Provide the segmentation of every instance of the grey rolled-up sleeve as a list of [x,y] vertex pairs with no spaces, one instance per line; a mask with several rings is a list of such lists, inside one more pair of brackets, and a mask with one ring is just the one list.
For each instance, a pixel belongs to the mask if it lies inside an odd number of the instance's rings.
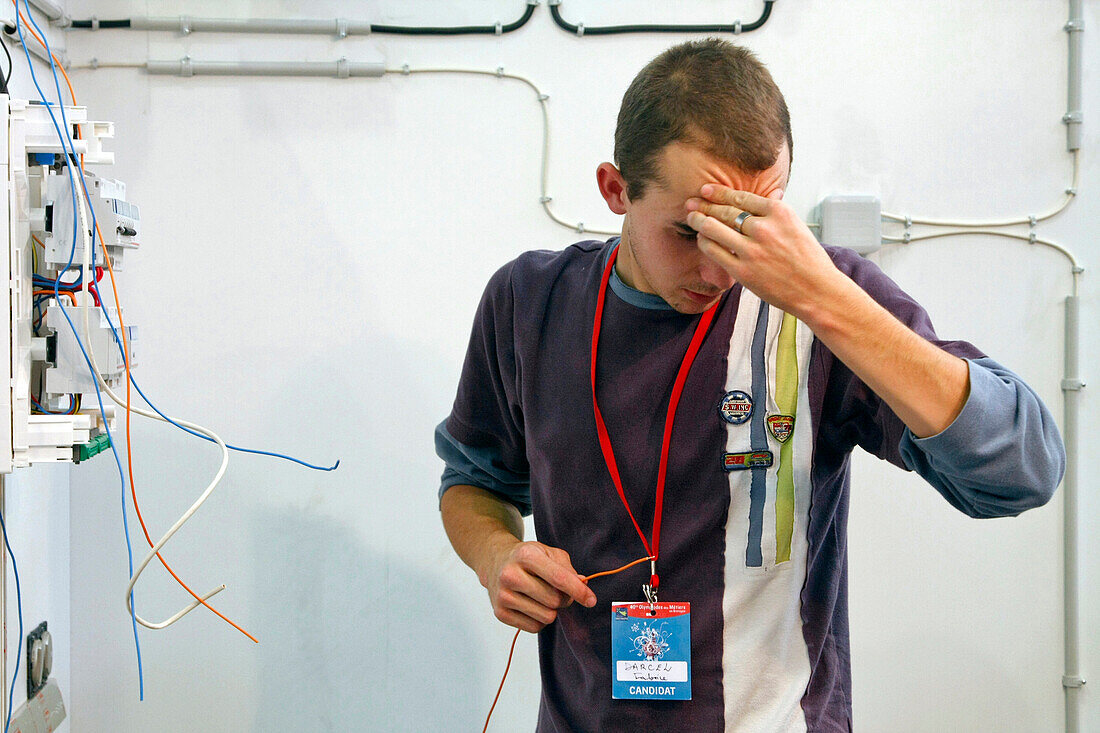
[[905,465],[928,481],[954,506],[968,515],[976,518],[1014,516],[1027,509],[1043,505],[1051,498],[1065,471],[1065,449],[1054,418],[1035,392],[1017,375],[995,361],[986,357],[967,360],[970,372],[970,394],[963,409],[951,425],[937,435],[917,439],[908,429],[904,431],[898,446]]
[[529,474],[516,472],[506,467],[497,452],[490,448],[469,446],[456,439],[448,430],[445,421],[438,425],[435,431],[435,452],[445,463],[439,494],[440,499],[447,490],[456,485],[470,485],[485,489],[514,505],[524,517],[532,514]]

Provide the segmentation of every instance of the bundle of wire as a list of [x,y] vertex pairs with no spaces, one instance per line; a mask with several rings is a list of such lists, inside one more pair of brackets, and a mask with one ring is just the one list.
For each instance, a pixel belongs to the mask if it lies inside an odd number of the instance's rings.
[[[16,10],[15,24],[34,86],[52,121],[64,154],[74,212],[72,238],[68,261],[56,279],[35,278],[35,288],[52,288],[52,296],[59,303],[63,292],[76,304],[76,293],[83,293],[86,301],[78,307],[83,313],[85,335],[90,334],[88,300],[101,309],[123,358],[127,387],[126,400],[119,399],[102,377],[92,353],[85,349],[83,341],[64,307],[58,308],[70,328],[92,377],[100,415],[119,474],[124,533],[127,545],[130,580],[126,595],[126,605],[131,618],[138,664],[139,699],[144,700],[143,670],[137,623],[156,630],[169,626],[200,605],[204,605],[254,641],[254,637],[206,603],[207,599],[224,589],[222,585],[200,597],[173,572],[159,551],[206,500],[224,475],[228,462],[228,449],[281,458],[315,470],[330,471],[339,467],[339,461],[328,467],[317,466],[279,453],[229,446],[213,432],[199,425],[168,417],[151,402],[131,378],[128,343],[112,267],[84,179],[83,166],[76,153],[73,139],[61,130],[73,130],[67,119],[57,72],[59,68],[45,35],[35,21],[26,0],[27,17],[19,10],[19,0],[13,0]],[[222,454],[221,463],[213,479],[197,500],[155,544],[146,528],[137,504],[132,471],[132,447],[129,439],[131,413],[166,422],[190,434],[217,444]],[[149,622],[137,614],[133,602],[133,590],[138,578],[155,556],[174,579],[192,595],[194,601],[163,622]],[[150,549],[135,573],[126,510],[126,481],[102,399],[102,391],[126,411],[127,450],[131,495]],[[56,104],[49,102],[35,74],[24,32],[25,28],[45,50],[58,100]],[[91,232],[98,234],[111,282],[120,328],[115,327],[95,286],[104,271],[95,266],[95,237]],[[61,280],[72,270],[77,240],[82,236],[84,260],[76,280]],[[12,679],[5,733],[10,725],[12,695],[18,675],[21,643],[17,647],[16,669]],[[130,405],[130,384],[135,387],[152,412]],[[74,166],[79,173],[82,195],[78,200]],[[6,547],[15,569],[15,561],[3,526]],[[74,106],[77,101],[62,67]],[[34,293],[38,297],[51,295],[46,289]],[[54,113],[54,106],[61,111],[61,125]],[[87,228],[88,210],[91,214],[92,229]],[[22,634],[20,601],[20,639]],[[80,408],[75,399],[73,407]]]

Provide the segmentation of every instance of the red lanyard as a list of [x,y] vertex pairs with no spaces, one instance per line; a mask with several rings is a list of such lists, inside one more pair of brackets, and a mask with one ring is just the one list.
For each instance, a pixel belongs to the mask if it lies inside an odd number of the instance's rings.
[[660,583],[655,569],[659,551],[660,531],[668,456],[672,431],[677,407],[688,373],[717,310],[718,302],[703,313],[698,323],[675,380],[666,415],[656,488],[656,498],[652,534],[652,547],[646,539],[628,504],[607,430],[596,397],[596,376],[597,354],[606,291],[618,251],[617,245],[610,256],[603,274],[594,317],[591,356],[591,380],[594,415],[601,449],[608,469],[619,496],[652,562],[650,585],[654,591]]

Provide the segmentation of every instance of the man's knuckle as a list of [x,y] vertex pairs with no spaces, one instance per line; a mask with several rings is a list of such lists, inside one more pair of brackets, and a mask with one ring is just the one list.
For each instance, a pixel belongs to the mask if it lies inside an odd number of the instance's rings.
[[571,562],[569,553],[565,550],[560,548],[551,548],[551,556],[556,562],[567,564]]
[[509,564],[502,569],[500,575],[500,583],[502,587],[509,588],[516,588],[522,580],[523,572],[515,565]]

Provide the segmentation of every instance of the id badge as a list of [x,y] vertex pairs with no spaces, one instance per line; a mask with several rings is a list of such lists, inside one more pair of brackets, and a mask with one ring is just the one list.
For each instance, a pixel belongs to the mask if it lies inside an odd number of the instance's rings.
[[691,700],[690,625],[690,603],[614,602],[612,606],[611,636],[613,699],[672,700]]

